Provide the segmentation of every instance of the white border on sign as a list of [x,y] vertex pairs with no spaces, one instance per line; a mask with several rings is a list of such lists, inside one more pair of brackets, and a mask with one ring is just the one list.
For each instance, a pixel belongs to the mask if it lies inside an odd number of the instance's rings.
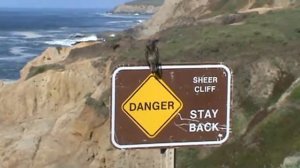
[[228,77],[227,86],[228,86],[227,91],[227,112],[226,133],[225,138],[220,141],[212,141],[190,142],[181,142],[163,143],[141,144],[125,145],[121,145],[116,142],[115,135],[115,98],[116,94],[115,85],[116,77],[119,72],[125,70],[142,70],[149,69],[149,67],[147,66],[140,66],[124,67],[120,67],[115,70],[112,77],[112,103],[111,134],[111,138],[112,144],[116,147],[121,149],[138,148],[144,148],[165,147],[176,147],[185,146],[206,145],[218,145],[222,144],[226,141],[227,141],[229,137],[230,127],[230,111],[231,101],[230,103],[231,94],[230,89],[231,91],[231,80],[232,76],[230,69],[226,66],[222,64],[215,64],[211,65],[207,64],[208,65],[165,65],[161,66],[161,69],[188,69],[217,68],[223,68],[227,73]]

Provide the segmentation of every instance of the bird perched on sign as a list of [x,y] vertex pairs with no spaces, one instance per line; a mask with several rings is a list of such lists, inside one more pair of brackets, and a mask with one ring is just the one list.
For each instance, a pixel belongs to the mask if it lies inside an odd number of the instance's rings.
[[159,62],[159,51],[157,45],[157,44],[159,40],[155,39],[156,40],[149,40],[146,45],[145,51],[145,55],[147,63],[151,70],[151,74],[152,73],[156,75],[159,76],[159,68],[158,70]]

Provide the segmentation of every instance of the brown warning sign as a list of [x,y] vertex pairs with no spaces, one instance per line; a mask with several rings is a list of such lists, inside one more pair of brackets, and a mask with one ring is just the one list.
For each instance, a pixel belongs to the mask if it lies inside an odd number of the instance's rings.
[[145,66],[125,67],[121,67],[115,70],[112,79],[112,104],[111,127],[111,139],[113,144],[118,148],[139,148],[177,146],[206,145],[211,145],[222,144],[227,140],[229,136],[231,85],[231,73],[228,67],[218,64],[214,65],[176,65],[162,66],[162,77],[158,78],[154,75],[150,74],[149,68]]

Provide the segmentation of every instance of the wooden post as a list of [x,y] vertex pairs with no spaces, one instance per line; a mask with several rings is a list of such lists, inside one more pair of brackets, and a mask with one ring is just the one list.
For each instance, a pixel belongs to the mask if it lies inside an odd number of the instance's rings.
[[171,148],[168,148],[165,153],[161,154],[161,168],[175,168],[175,149]]

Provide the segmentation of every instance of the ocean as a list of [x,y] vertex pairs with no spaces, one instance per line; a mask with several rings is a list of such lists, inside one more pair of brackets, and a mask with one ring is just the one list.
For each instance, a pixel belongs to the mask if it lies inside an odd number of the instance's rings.
[[89,41],[98,40],[101,35],[101,32],[112,31],[121,31],[130,28],[143,22],[149,18],[149,15],[143,15],[135,14],[131,15],[123,14],[125,15],[108,13],[109,9],[0,9],[0,80],[7,81],[12,81],[19,78],[19,72],[28,61],[41,54],[42,51],[51,46],[70,46],[79,41]]

